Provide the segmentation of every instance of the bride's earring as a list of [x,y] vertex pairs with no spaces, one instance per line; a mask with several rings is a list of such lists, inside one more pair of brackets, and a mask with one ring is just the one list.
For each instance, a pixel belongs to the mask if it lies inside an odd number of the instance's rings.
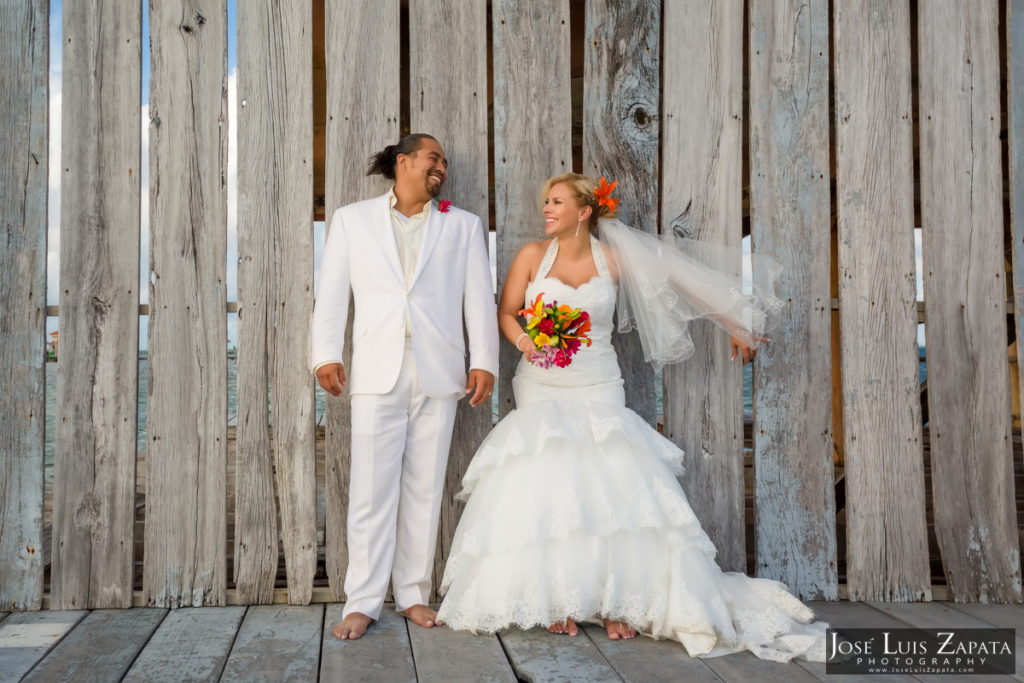
[[577,229],[575,233],[575,236],[578,237],[581,226],[582,221],[578,221]]

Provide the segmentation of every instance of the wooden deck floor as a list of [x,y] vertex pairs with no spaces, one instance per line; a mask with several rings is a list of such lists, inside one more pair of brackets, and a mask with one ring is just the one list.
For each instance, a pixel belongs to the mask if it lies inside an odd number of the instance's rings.
[[[587,625],[578,637],[556,636],[539,629],[475,636],[443,628],[423,629],[408,623],[388,607],[364,640],[343,642],[330,636],[330,627],[340,619],[342,604],[317,604],[303,607],[279,605],[168,610],[139,608],[122,610],[48,611],[0,615],[0,681],[218,681],[461,681],[743,681],[795,683],[826,680],[824,664],[764,662],[746,653],[704,660],[690,658],[678,643],[641,638],[612,643],[599,627]],[[1024,605],[957,605],[939,602],[910,604],[811,602],[820,618],[844,627],[1008,627],[1017,629],[1017,675],[981,678],[1024,681]],[[924,676],[919,680],[978,681],[979,676]],[[910,676],[864,676],[863,681],[916,680]],[[827,680],[862,680],[847,676],[833,676]]]

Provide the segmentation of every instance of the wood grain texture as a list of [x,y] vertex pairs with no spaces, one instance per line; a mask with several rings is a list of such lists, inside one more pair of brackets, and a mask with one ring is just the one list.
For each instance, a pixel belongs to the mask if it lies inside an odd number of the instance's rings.
[[[628,2],[599,0],[586,3],[586,38],[584,42],[583,143],[584,173],[595,178],[603,176],[620,181],[615,194],[622,200],[618,218],[632,227],[657,234],[658,224],[660,82],[659,76],[661,0],[632,0]],[[627,405],[653,425],[658,421],[654,369],[644,361],[637,333],[621,335],[616,331],[612,338],[624,380]]]
[[[1024,349],[1024,0],[1007,0],[1005,21],[1008,57],[1006,67],[1007,89],[1008,169],[1012,266],[1013,293],[1017,349]],[[1018,387],[1024,387],[1024,362],[1017,361]],[[1024,400],[1019,394],[1018,405],[1012,406],[1020,416]]]
[[378,620],[371,624],[365,636],[356,641],[342,641],[333,636],[331,629],[341,621],[344,604],[327,605],[324,623],[319,680],[323,682],[346,681],[352,680],[368,683],[414,683],[417,679],[416,671],[405,618],[399,615],[389,606],[385,607]]
[[147,446],[148,463],[143,591],[147,605],[175,607],[223,604],[226,579],[226,318],[225,314],[227,123],[226,88],[226,4],[224,0],[174,0],[153,5],[150,15],[151,58],[150,145],[151,209],[149,359]]
[[123,677],[141,650],[167,614],[167,610],[140,608],[136,609],[98,610],[90,612],[23,680],[47,683],[54,681],[88,680],[97,681],[118,681]]
[[[485,232],[488,212],[487,68],[487,0],[417,0],[409,4],[410,22],[410,80],[411,99],[410,118],[412,131],[430,133],[441,142],[449,163],[447,178],[442,195],[456,206],[482,217]],[[435,555],[435,588],[440,582],[453,536],[464,505],[455,500],[464,474],[477,448],[492,426],[491,401],[487,401],[474,409],[464,400],[459,402],[453,434],[440,515],[438,543]],[[438,44],[447,46],[439,55]],[[437,57],[443,58],[443,65],[436,64]]]
[[160,681],[175,683],[179,681],[218,681],[246,611],[245,606],[224,607],[187,608],[173,611],[168,614],[135,660],[123,681],[145,683]]
[[794,3],[784,0],[755,0],[750,6],[750,216],[753,249],[776,260],[780,268],[775,294],[787,303],[780,326],[771,332],[771,343],[761,346],[753,368],[757,576],[780,580],[802,598],[838,599],[831,404],[823,398],[831,393],[830,274],[830,192],[828,100],[828,1],[816,0]]
[[1020,554],[1015,505],[1004,272],[998,5],[957,0],[941,0],[920,5],[918,20],[920,80],[921,198],[925,300],[927,319],[929,410],[935,528],[947,580],[956,602],[1022,602]]
[[249,607],[238,632],[220,681],[310,681],[316,678],[320,660],[320,645],[324,620],[324,605],[292,606],[267,606]]
[[515,629],[500,632],[499,637],[518,678],[533,683],[556,681],[618,682],[622,680],[583,631],[576,637],[553,634],[541,628],[535,628],[527,631]]
[[71,5],[63,12],[61,174],[60,342],[53,500],[52,603],[61,608],[131,606],[137,419],[140,187],[141,144],[139,130],[141,71],[141,7],[138,2],[114,1]]
[[664,640],[660,641],[641,636],[626,640],[609,640],[605,627],[594,624],[588,624],[581,627],[603,656],[621,678],[628,683],[645,683],[651,681],[683,680],[695,683],[716,683],[721,680],[709,669],[706,660],[690,656],[680,642]]
[[0,555],[0,607],[7,609],[40,609],[43,587],[42,537],[45,406],[45,337],[48,144],[48,55],[49,33],[48,3],[44,0],[28,2],[7,3],[0,7],[0,69],[4,74],[4,86],[0,92],[0,146],[5,152],[0,163],[0,210],[5,238],[0,245],[0,346],[0,475]]
[[[545,179],[572,170],[570,71],[570,20],[568,3],[537,3],[526,0],[493,0],[492,5],[495,206],[497,239],[496,263],[499,294],[513,259],[524,244],[545,237],[537,196]],[[503,339],[500,347],[498,396],[500,416],[504,416],[515,407],[511,381],[521,354]]]
[[444,628],[421,628],[407,624],[417,680],[421,682],[435,681],[449,683],[515,683],[516,677],[503,651],[500,640],[495,634],[476,634]]
[[782,663],[769,661],[758,658],[750,652],[741,652],[722,657],[711,658],[704,661],[708,667],[724,681],[758,681],[758,683],[800,683],[820,680],[794,662]]
[[833,4],[835,75],[841,355],[847,496],[847,580],[850,600],[930,600],[918,378],[917,323],[915,284],[909,5],[880,1]]
[[[743,6],[739,3],[707,3],[697,0],[664,3],[663,15],[665,42],[663,60],[662,183],[662,231],[736,247],[738,260],[741,235],[742,33]],[[740,364],[729,360],[730,349],[726,333],[702,320],[690,328],[696,351],[686,362],[664,368],[664,433],[687,453],[681,483],[698,518],[718,550],[717,560],[724,571],[745,571],[742,393]]]
[[[327,129],[326,134],[326,216],[330,217],[342,205],[384,194],[392,185],[380,176],[365,176],[366,163],[371,155],[399,139],[400,6],[398,0],[326,0]],[[347,566],[346,530],[351,438],[348,393],[339,398],[327,395],[326,432],[326,570],[335,600],[343,599],[343,582]],[[351,358],[352,310],[351,306],[344,355],[347,368]]]
[[[293,604],[309,603],[316,564],[315,404],[309,368],[310,328],[313,300],[313,232],[309,198],[312,194],[312,66],[303,49],[312,41],[312,7],[307,3],[284,5],[275,2],[246,3],[239,7],[239,325],[238,427],[235,572],[240,598],[249,603],[271,603],[278,558],[278,541],[268,426],[272,414],[274,454],[289,600]],[[271,408],[268,416],[268,389]]]
[[5,618],[0,624],[0,679],[7,681],[18,681],[27,673],[69,632],[87,615],[88,611],[54,610],[14,613]]

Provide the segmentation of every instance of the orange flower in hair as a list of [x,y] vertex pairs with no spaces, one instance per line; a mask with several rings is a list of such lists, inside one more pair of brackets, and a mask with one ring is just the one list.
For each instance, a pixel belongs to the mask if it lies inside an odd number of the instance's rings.
[[615,211],[620,200],[610,196],[612,191],[616,188],[618,181],[615,181],[609,184],[606,178],[602,175],[600,179],[600,186],[593,192],[598,199],[598,204],[605,206],[611,211]]

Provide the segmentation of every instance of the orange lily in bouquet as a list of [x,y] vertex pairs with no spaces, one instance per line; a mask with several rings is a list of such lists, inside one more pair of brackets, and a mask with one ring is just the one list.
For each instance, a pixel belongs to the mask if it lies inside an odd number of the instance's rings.
[[538,294],[533,304],[519,311],[518,315],[526,320],[526,332],[537,347],[530,359],[533,364],[546,369],[553,365],[564,368],[571,364],[572,358],[584,344],[590,346],[592,342],[587,335],[591,328],[590,315],[583,310],[565,305],[559,305],[556,300],[549,304],[545,304],[542,293]]

